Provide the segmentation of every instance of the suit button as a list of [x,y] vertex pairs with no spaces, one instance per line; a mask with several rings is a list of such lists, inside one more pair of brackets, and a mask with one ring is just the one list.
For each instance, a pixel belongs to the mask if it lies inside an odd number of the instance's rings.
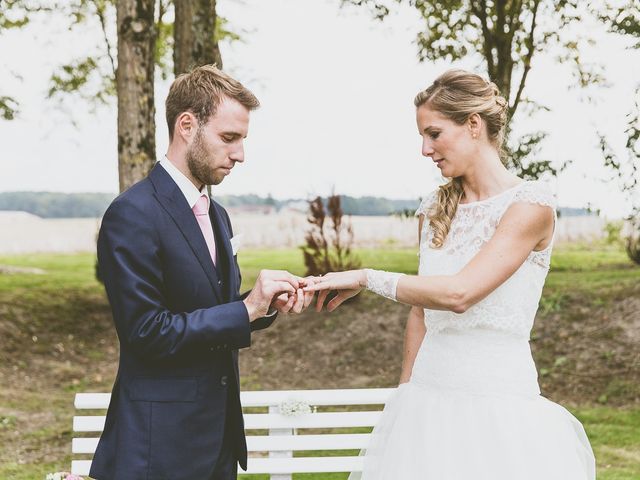
[[219,285],[217,286],[222,286],[222,281],[220,280],[218,280],[217,284]]
[[228,377],[226,376],[222,376],[220,380],[220,384],[223,386],[225,386],[227,385]]

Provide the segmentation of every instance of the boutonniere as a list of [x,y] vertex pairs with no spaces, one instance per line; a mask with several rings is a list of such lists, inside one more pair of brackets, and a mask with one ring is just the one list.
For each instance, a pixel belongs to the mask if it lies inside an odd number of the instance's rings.
[[243,234],[237,234],[229,240],[232,248],[232,253],[235,257],[242,246],[243,240]]

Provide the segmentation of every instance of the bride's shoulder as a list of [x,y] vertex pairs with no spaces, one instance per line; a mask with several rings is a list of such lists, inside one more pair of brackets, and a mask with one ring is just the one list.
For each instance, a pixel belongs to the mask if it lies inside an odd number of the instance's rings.
[[438,190],[439,189],[435,189],[423,197],[422,198],[418,208],[415,213],[415,216],[427,215],[429,211],[435,204],[437,200]]
[[532,180],[521,183],[515,190],[515,193],[511,202],[519,202],[536,204],[551,207],[555,209],[557,205],[556,193],[555,190],[549,182],[541,180]]

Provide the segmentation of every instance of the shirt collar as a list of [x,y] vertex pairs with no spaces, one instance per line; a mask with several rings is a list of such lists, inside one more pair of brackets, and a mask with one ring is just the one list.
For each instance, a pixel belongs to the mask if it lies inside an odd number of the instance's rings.
[[203,186],[202,190],[198,190],[195,186],[165,155],[159,162],[161,166],[165,169],[180,189],[185,197],[189,205],[192,210],[199,198],[204,194],[207,199],[207,210],[210,205],[210,200],[207,191],[206,185]]

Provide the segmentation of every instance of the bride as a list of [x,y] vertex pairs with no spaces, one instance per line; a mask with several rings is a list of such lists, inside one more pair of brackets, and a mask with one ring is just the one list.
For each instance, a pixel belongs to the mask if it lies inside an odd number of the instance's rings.
[[368,269],[326,274],[305,290],[318,292],[317,310],[322,308],[331,290],[339,291],[327,305],[329,312],[365,288],[385,297],[412,306],[406,328],[403,364],[400,385],[386,406],[365,453],[363,480],[417,479],[452,480],[595,480],[595,459],[582,425],[567,410],[541,396],[529,344],[529,336],[549,266],[556,222],[554,196],[545,183],[522,180],[506,170],[501,160],[508,105],[494,84],[473,73],[451,69],[415,98],[418,131],[422,138],[422,155],[430,157],[449,182],[425,197],[418,210],[420,247],[419,274],[414,276]]

